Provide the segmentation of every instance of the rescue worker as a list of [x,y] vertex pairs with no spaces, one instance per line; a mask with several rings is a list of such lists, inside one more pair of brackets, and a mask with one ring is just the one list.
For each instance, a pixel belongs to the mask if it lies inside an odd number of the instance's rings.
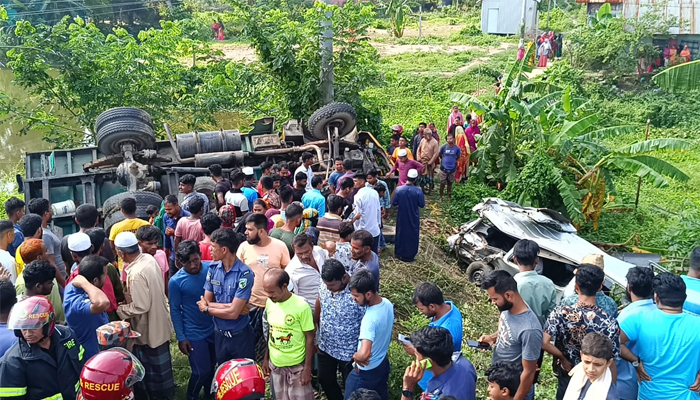
[[133,398],[133,385],[142,380],[145,373],[144,367],[134,355],[124,348],[114,348],[97,354],[86,362],[80,376],[80,391],[76,400],[121,400]]
[[85,350],[68,327],[56,325],[53,306],[44,296],[31,296],[19,302],[13,307],[8,320],[8,329],[12,329],[19,340],[9,349],[0,363],[0,398],[7,398],[25,400],[58,399],[75,399],[79,388],[80,373],[85,362],[84,357]]
[[214,380],[212,381],[211,392],[217,400],[251,400],[260,399],[265,396],[265,382],[262,370],[252,359],[233,359],[220,365],[215,374]]

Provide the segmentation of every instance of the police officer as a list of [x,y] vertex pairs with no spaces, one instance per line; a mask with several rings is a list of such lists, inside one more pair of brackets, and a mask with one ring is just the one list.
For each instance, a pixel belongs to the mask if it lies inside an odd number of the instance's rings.
[[19,302],[13,307],[7,323],[8,329],[12,329],[19,340],[8,350],[0,364],[0,398],[35,400],[46,399],[75,399],[79,388],[80,373],[84,363],[84,355],[85,351],[69,328],[64,326],[56,326],[53,306],[44,296],[31,296]]
[[215,344],[217,363],[220,365],[229,360],[241,358],[255,359],[255,347],[254,334],[249,322],[248,312],[249,308],[247,303],[250,298],[254,280],[254,274],[251,269],[239,260],[235,255],[243,237],[231,229],[225,228],[214,231],[211,236],[211,256],[214,261],[210,266],[204,287],[205,293],[197,304],[201,312],[214,317],[215,333]]
[[136,357],[124,348],[114,348],[99,353],[88,360],[83,368],[80,378],[80,392],[76,400],[122,400],[132,398],[134,384],[142,380],[145,373],[144,367]]

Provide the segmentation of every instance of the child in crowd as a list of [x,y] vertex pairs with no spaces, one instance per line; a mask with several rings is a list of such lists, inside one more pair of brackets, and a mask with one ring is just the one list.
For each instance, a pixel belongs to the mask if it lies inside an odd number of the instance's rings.
[[620,399],[616,386],[613,381],[610,366],[614,361],[613,354],[613,342],[606,336],[592,331],[584,337],[581,344],[581,363],[577,364],[569,373],[571,379],[563,400],[616,400]]
[[156,217],[157,217],[159,212],[159,208],[157,206],[153,205],[148,205],[146,208],[146,212],[148,216],[150,225],[153,225]]
[[520,365],[512,363],[504,363],[497,363],[488,368],[486,372],[486,376],[488,381],[488,390],[489,396],[488,400],[513,400],[520,384],[520,376],[522,372]]

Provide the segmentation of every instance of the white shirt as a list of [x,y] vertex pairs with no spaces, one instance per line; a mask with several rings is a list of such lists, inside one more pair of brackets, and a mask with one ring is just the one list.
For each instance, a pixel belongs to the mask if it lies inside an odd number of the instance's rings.
[[10,274],[10,279],[13,285],[16,283],[17,274],[15,258],[11,256],[11,254],[5,250],[0,249],[0,263]]
[[305,189],[307,193],[313,189],[312,184],[312,180],[314,176],[313,172],[310,166],[306,169],[302,163],[295,171],[294,174],[294,182],[293,184],[295,188],[296,186],[296,180],[295,178],[298,172],[304,172],[307,176],[307,183]]
[[357,214],[361,214],[361,218],[353,223],[355,230],[366,230],[374,237],[380,236],[381,230],[380,226],[381,222],[381,208],[378,193],[373,188],[363,187],[354,195],[354,212]]
[[319,270],[317,270],[308,264],[302,263],[296,254],[284,270],[289,274],[291,282],[294,287],[294,293],[307,301],[311,307],[312,311],[314,310],[317,297],[318,297],[320,284],[323,284],[320,271],[324,262],[328,259],[328,252],[318,246],[314,246],[312,254]]
[[243,214],[249,211],[248,203],[248,199],[246,197],[243,193],[238,193],[229,191],[225,195],[225,202],[230,205],[232,205],[239,208]]

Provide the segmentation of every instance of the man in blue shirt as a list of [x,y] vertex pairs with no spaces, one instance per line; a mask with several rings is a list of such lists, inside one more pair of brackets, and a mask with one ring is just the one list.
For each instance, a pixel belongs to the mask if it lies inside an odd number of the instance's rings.
[[459,352],[453,354],[451,344],[453,339],[449,331],[445,327],[423,327],[411,335],[410,339],[416,349],[416,360],[407,368],[403,378],[402,400],[413,400],[416,383],[430,370],[432,377],[427,383],[427,387],[420,399],[435,400],[447,396],[452,396],[459,400],[476,400],[476,382],[477,378],[475,369],[469,360],[463,357]]
[[318,217],[320,218],[324,216],[326,211],[326,200],[321,191],[323,187],[323,178],[319,176],[314,176],[311,181],[312,189],[306,192],[302,197],[302,203],[305,209],[310,208],[315,208],[318,212]]
[[335,259],[328,259],[322,264],[321,275],[324,284],[320,286],[319,293],[314,310],[314,321],[318,327],[317,338],[318,380],[328,400],[340,400],[344,398],[341,388],[338,384],[338,370],[342,375],[344,382],[352,370],[352,357],[357,347],[356,343],[359,336],[361,322],[365,312],[365,307],[360,306],[354,301],[348,285],[350,278],[341,262]]
[[[641,267],[633,267],[627,273],[626,278],[628,283],[626,293],[627,298],[630,304],[621,311],[617,319],[621,326],[625,320],[631,316],[657,308],[652,299],[653,294],[653,290],[652,286],[654,277],[654,273],[651,268]],[[617,371],[617,389],[621,400],[637,400],[638,396],[638,381],[636,371],[633,365],[629,362],[621,358],[616,359]],[[629,341],[626,346],[636,355],[636,343]]]
[[[621,355],[635,367],[640,380],[638,399],[643,400],[663,399],[670,400],[698,400],[697,376],[700,371],[700,342],[697,338],[700,327],[700,317],[683,312],[683,304],[686,298],[686,286],[682,279],[674,274],[665,272],[655,276],[653,280],[653,291],[658,308],[635,314],[626,318],[620,325],[622,331],[620,341],[622,346]],[[637,343],[634,353],[626,346],[630,341]]]
[[690,254],[690,267],[687,274],[681,276],[686,285],[687,291],[686,290],[688,296],[684,304],[684,310],[700,316],[700,247],[696,247]]
[[[430,319],[429,327],[441,327],[447,329],[451,335],[453,342],[453,348],[452,352],[461,352],[463,329],[463,322],[461,314],[458,308],[451,301],[444,301],[443,294],[435,284],[426,282],[418,285],[414,291],[412,298],[413,302],[421,313]],[[431,371],[427,370],[418,384],[422,388],[426,388],[429,380],[433,377]],[[404,347],[410,355],[415,355],[415,347],[404,344]]]
[[68,326],[73,330],[80,344],[84,347],[86,360],[99,353],[96,330],[101,326],[110,322],[106,312],[110,305],[110,301],[105,293],[101,289],[107,277],[107,270],[108,260],[100,256],[90,255],[82,259],[78,267],[79,274],[65,288],[63,306]]
[[25,214],[25,202],[15,197],[11,197],[4,203],[5,210],[9,220],[13,223],[14,227],[15,236],[12,243],[7,250],[14,258],[17,249],[24,241],[24,236],[21,228],[18,222]]
[[254,281],[254,274],[251,269],[239,260],[235,255],[241,242],[239,236],[230,228],[215,230],[211,236],[211,254],[213,261],[206,276],[204,297],[197,302],[200,312],[214,317],[216,358],[219,365],[229,360],[237,358],[244,358],[255,359],[255,337],[249,322],[248,311],[248,305]]
[[366,269],[361,269],[352,275],[349,286],[354,300],[357,304],[368,307],[361,323],[357,351],[353,356],[355,367],[348,376],[345,389],[345,400],[347,400],[354,391],[361,388],[374,390],[379,394],[381,399],[388,399],[388,383],[390,367],[387,355],[394,321],[394,306],[390,301],[382,297],[377,293],[378,283],[371,272]]
[[2,358],[6,351],[19,340],[16,335],[15,337],[14,331],[7,329],[7,323],[10,311],[17,301],[15,288],[13,284],[9,281],[0,280],[0,358]]
[[178,270],[175,263],[175,248],[174,244],[175,236],[175,232],[178,222],[181,218],[190,216],[189,212],[181,208],[175,195],[167,195],[164,200],[164,206],[165,214],[163,218],[163,222],[165,230],[163,243],[165,251],[168,256],[169,264],[169,276],[172,277]]
[[179,181],[179,191],[185,195],[185,196],[181,204],[181,206],[184,210],[189,212],[189,202],[196,197],[201,198],[204,202],[203,210],[204,215],[210,211],[210,207],[209,200],[208,196],[202,193],[197,192],[194,187],[196,183],[196,177],[191,174],[186,174],[181,177]]
[[461,150],[455,143],[454,133],[447,133],[447,143],[441,146],[439,152],[441,159],[441,172],[440,179],[441,177],[440,192],[440,201],[443,201],[443,192],[447,184],[447,197],[448,201],[451,201],[451,195],[453,183],[455,182],[455,174],[457,165],[457,161],[461,155]]
[[210,263],[201,261],[201,254],[198,243],[190,240],[181,242],[176,252],[177,259],[182,267],[169,281],[169,296],[171,317],[178,342],[179,350],[188,357],[192,373],[188,384],[187,395],[187,400],[197,400],[203,387],[208,394],[209,385],[214,376],[216,359],[214,340],[214,326],[212,317],[200,312],[197,303],[203,294]]
[[244,177],[243,187],[241,189],[243,193],[248,200],[249,205],[248,210],[252,210],[254,201],[258,199],[259,195],[255,187],[255,180],[254,169],[251,167],[244,167],[242,170]]
[[334,164],[335,170],[330,175],[328,183],[329,183],[330,193],[335,194],[336,192],[336,188],[338,183],[338,179],[345,174],[345,170],[343,164],[343,157],[337,155],[334,160]]

